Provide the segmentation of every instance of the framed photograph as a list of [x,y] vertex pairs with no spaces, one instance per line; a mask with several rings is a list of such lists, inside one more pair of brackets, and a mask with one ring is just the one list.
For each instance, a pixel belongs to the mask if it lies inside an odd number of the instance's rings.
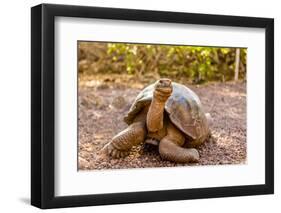
[[31,111],[31,204],[40,208],[52,208],[129,203],[268,194],[274,193],[274,20],[270,18],[247,17],[109,8],[43,4],[31,8]]

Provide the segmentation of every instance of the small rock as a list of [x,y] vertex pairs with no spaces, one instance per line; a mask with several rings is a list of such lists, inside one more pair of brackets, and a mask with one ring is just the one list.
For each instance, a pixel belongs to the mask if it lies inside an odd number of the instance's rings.
[[109,87],[109,85],[107,84],[101,83],[103,84],[100,84],[96,87],[98,90],[102,90],[110,88]]
[[112,104],[115,108],[120,109],[126,106],[126,102],[125,98],[121,96],[118,96],[114,98],[112,102]]
[[104,100],[99,96],[95,96],[92,101],[94,106],[99,109],[104,109],[106,106],[106,104]]

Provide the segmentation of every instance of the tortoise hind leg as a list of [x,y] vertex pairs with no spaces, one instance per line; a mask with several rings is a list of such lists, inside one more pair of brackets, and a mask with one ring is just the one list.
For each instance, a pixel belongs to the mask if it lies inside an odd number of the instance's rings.
[[198,162],[199,158],[199,154],[197,150],[193,148],[184,148],[182,147],[185,141],[185,137],[171,122],[168,124],[167,131],[167,135],[160,141],[159,148],[159,152],[161,156],[163,159],[179,163],[181,163]]

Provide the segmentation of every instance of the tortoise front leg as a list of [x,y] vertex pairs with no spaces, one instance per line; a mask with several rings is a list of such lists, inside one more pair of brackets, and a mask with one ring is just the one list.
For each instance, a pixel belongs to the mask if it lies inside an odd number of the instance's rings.
[[167,136],[166,136],[160,141],[159,148],[159,152],[161,156],[163,159],[179,163],[181,163],[198,162],[199,158],[199,154],[197,150],[194,148],[184,148],[182,147],[185,141],[185,137],[171,122],[168,124],[167,131]]
[[134,146],[139,144],[143,142],[146,136],[147,132],[145,124],[146,119],[147,109],[145,108],[138,114],[134,120],[134,122],[125,129],[112,138],[112,139],[109,143],[104,146],[100,153],[100,157],[103,157],[105,153],[108,156],[112,156],[113,158],[117,158],[124,157],[129,154],[130,149]]
[[143,142],[146,135],[146,131],[145,124],[144,122],[137,122],[133,123],[127,128],[112,138],[111,142],[110,142],[102,149],[106,149],[107,154],[113,157],[113,158],[117,158],[124,157],[128,155],[130,150],[133,146],[137,145]]

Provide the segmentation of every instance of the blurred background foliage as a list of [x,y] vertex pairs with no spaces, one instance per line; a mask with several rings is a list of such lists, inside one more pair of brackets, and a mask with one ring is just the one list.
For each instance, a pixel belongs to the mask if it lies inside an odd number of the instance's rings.
[[[168,77],[174,80],[183,79],[195,84],[204,83],[210,81],[220,81],[222,82],[234,80],[246,80],[246,68],[247,48],[242,48],[238,49],[234,48],[208,47],[190,46],[160,45],[138,44],[116,43],[88,42],[78,42],[79,76],[91,76],[99,74],[120,74],[134,76],[140,80],[145,79],[151,79],[152,81],[161,77]],[[240,75],[235,76],[235,71]]]

